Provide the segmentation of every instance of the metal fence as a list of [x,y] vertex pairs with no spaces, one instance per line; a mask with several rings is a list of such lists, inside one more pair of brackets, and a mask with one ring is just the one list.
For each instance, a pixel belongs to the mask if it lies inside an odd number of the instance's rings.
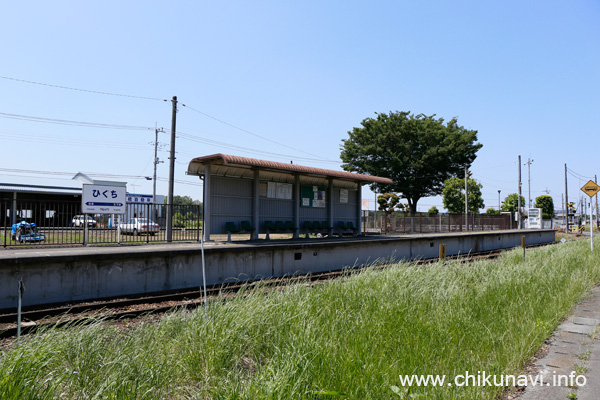
[[440,214],[431,216],[418,216],[412,217],[404,215],[399,215],[381,216],[382,233],[401,233],[405,234],[422,233],[466,232],[477,231],[489,231],[511,229],[511,221],[509,215],[493,216],[482,214],[470,214],[465,221],[465,215],[459,214]]
[[[2,226],[0,233],[0,242],[3,247],[14,246],[80,245],[91,244],[129,244],[159,242],[166,242],[166,218],[168,204],[128,204],[126,214],[121,216],[108,214],[82,215],[80,201],[65,202],[41,201],[24,201],[18,200],[0,200],[0,222]],[[200,205],[173,205],[172,241],[200,241],[202,211]],[[143,218],[159,225],[157,230],[148,228],[149,224],[137,225],[138,229],[125,232],[119,228],[133,218]],[[20,221],[26,222],[22,228],[18,229]],[[35,224],[35,230],[27,226],[31,223]]]

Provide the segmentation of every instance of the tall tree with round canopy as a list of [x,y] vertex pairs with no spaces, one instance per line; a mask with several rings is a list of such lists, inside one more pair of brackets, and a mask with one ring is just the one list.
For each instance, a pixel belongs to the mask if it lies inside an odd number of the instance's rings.
[[445,181],[453,177],[464,177],[464,168],[470,166],[476,157],[476,153],[482,146],[477,140],[477,131],[465,129],[457,124],[457,118],[453,118],[446,123],[443,118],[435,118],[435,114],[430,116],[397,111],[388,113],[376,113],[376,118],[366,118],[361,123],[361,127],[355,127],[348,133],[350,137],[342,141],[341,150],[342,168],[349,171],[389,178],[394,181],[393,185],[374,184],[370,187],[378,192],[390,192],[401,193],[402,198],[407,199],[411,214],[415,214],[417,210],[417,202],[424,197],[440,195]]

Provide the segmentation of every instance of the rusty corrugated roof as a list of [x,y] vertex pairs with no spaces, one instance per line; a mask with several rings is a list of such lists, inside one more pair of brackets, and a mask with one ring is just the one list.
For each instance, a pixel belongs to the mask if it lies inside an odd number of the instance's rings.
[[251,158],[224,154],[219,153],[195,158],[191,160],[188,166],[188,174],[193,175],[202,175],[203,171],[200,170],[199,165],[203,165],[210,164],[245,167],[256,167],[263,170],[273,170],[285,172],[336,178],[358,182],[393,184],[392,179],[368,175],[360,174],[343,171],[332,170],[305,166]]

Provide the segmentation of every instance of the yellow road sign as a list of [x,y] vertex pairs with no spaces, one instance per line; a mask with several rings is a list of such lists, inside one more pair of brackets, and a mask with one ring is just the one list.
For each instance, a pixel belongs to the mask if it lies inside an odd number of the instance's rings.
[[592,197],[597,194],[600,190],[600,186],[595,183],[594,181],[590,180],[580,189],[590,197]]

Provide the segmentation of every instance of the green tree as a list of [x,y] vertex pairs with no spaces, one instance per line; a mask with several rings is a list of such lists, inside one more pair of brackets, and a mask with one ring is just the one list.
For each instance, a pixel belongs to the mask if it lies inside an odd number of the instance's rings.
[[[202,205],[202,202],[198,200],[193,200],[191,197],[187,196],[179,196],[175,195],[174,197],[173,195],[173,204],[176,205]],[[165,198],[165,204],[167,204],[168,198]]]
[[[442,191],[443,200],[443,204],[449,213],[455,214],[464,213],[465,207],[464,178],[449,178],[444,183],[444,187]],[[468,178],[468,211],[471,213],[478,213],[480,209],[484,208],[484,203],[481,192],[482,185],[472,178]]]
[[428,211],[428,214],[432,215],[436,215],[439,214],[439,211],[437,207],[436,206],[432,206]]
[[543,195],[536,197],[534,207],[542,209],[542,215],[544,219],[549,219],[553,218],[555,214],[554,209],[553,198],[548,195]]
[[500,215],[500,211],[493,208],[488,208],[485,213],[486,215],[495,216]]
[[[517,193],[513,193],[508,195],[507,195],[501,205],[501,209],[502,211],[511,212],[516,212],[518,208],[518,199],[519,197]],[[525,199],[523,196],[519,196],[521,197],[521,206],[525,206]]]
[[172,226],[175,227],[184,227],[185,225],[185,220],[182,214],[178,212],[173,215],[173,219]]
[[391,214],[397,209],[403,209],[404,207],[400,202],[400,198],[397,194],[393,193],[385,193],[377,196],[377,202],[379,206],[379,210],[384,212],[385,220],[385,231],[387,232],[388,223],[388,219]]
[[470,166],[476,157],[476,152],[483,146],[477,142],[477,131],[467,129],[458,125],[456,117],[445,123],[443,119],[422,114],[416,115],[406,112],[376,113],[376,118],[366,118],[361,123],[361,127],[354,127],[347,138],[342,141],[341,150],[342,168],[349,171],[389,178],[393,181],[392,185],[375,184],[370,187],[375,191],[401,193],[401,197],[407,199],[411,214],[416,214],[417,203],[421,198],[441,194],[444,181],[451,177],[464,176],[464,168]]
[[[175,218],[178,213],[182,214],[177,221],[178,224],[184,223],[183,221],[186,219],[193,220],[197,220],[198,216],[202,219],[202,202],[198,200],[195,200],[188,196],[179,196],[175,195],[173,198],[174,212],[173,216],[175,225]],[[165,204],[167,204],[168,198],[165,198]],[[183,215],[187,215],[184,219]]]
[[392,213],[400,203],[400,198],[397,194],[393,193],[385,193],[377,196],[377,200],[379,207],[379,211],[384,211],[387,216]]

